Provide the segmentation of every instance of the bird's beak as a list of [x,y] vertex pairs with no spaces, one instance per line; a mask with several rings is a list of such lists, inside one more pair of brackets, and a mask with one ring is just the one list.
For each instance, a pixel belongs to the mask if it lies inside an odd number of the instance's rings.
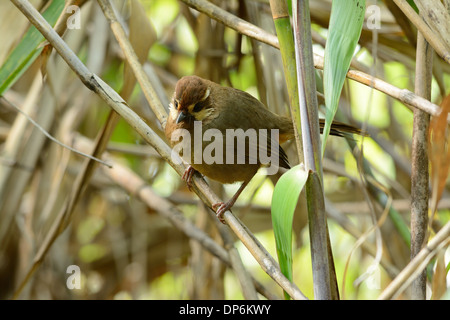
[[177,124],[180,122],[185,120],[188,116],[189,115],[183,112],[180,112],[176,121],[176,125]]

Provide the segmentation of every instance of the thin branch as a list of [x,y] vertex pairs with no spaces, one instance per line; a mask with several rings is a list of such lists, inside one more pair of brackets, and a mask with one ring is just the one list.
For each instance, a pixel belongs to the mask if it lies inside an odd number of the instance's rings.
[[[232,257],[235,253],[226,250],[218,244],[202,230],[197,227],[180,212],[172,203],[156,194],[148,184],[130,169],[113,161],[107,153],[102,156],[109,162],[114,164],[111,170],[103,169],[103,173],[110,177],[116,183],[130,194],[137,197],[142,201],[150,208],[156,211],[158,214],[167,219],[178,229],[188,237],[200,243],[203,247],[230,267],[233,267],[233,263],[238,263]],[[270,299],[279,299],[255,279],[248,274],[248,279],[252,282],[251,287],[255,287],[265,296]],[[81,149],[87,149],[91,148],[89,140],[79,136],[73,141]],[[250,295],[248,299],[256,299],[256,295]],[[242,270],[236,273],[241,274]]]
[[[257,27],[252,24],[233,15],[205,0],[180,0],[183,2],[201,12],[206,14],[213,19],[221,22],[225,25],[240,33],[252,38],[256,39],[273,47],[279,49],[278,39],[273,35],[262,29]],[[354,80],[388,95],[411,107],[419,109],[434,116],[438,115],[440,111],[439,106],[427,100],[416,95],[412,92],[408,90],[398,88],[377,78],[375,78],[364,72],[354,70],[350,70],[347,74],[347,78]],[[323,69],[324,61],[324,57],[314,53],[314,64],[316,69]]]
[[77,154],[90,159],[94,161],[98,162],[110,168],[112,167],[111,165],[104,161],[95,157],[77,150],[62,142],[58,140],[51,135],[41,126],[22,110],[19,108],[14,104],[6,99],[5,97],[1,96],[0,99],[4,100],[7,104],[13,108],[22,115],[38,129],[48,138],[57,144]]
[[[342,228],[356,239],[361,239],[367,231],[363,234],[353,223],[344,213],[345,211],[339,208],[341,204],[336,204],[329,201],[330,200],[325,199],[327,213],[328,217],[336,221]],[[382,255],[380,262],[381,265],[385,270],[389,277],[393,279],[397,274],[398,276],[399,271],[392,263],[389,259]],[[366,241],[361,243],[361,248],[367,252],[374,257],[377,255],[378,249],[370,243]],[[365,201],[359,204],[359,208],[367,206],[367,202]],[[344,296],[344,282],[341,288],[342,296]],[[361,212],[359,209],[358,211],[359,215]],[[377,225],[380,225],[379,221]]]
[[450,222],[448,222],[434,237],[415,257],[400,273],[388,286],[381,294],[378,298],[380,300],[394,299],[400,295],[411,283],[417,276],[417,275],[423,271],[431,260],[440,250],[450,246]]
[[260,28],[236,16],[205,0],[180,0],[189,6],[207,15],[213,19],[221,22],[225,25],[239,32],[240,33],[267,44],[279,49],[278,39],[275,35],[271,34]]
[[[427,23],[427,22],[418,15],[407,1],[403,0],[394,0],[395,3],[422,34],[424,37],[436,51],[439,55],[443,59],[448,63],[450,63],[450,53],[446,44],[447,43],[442,42],[440,37],[436,37],[434,32]],[[447,23],[449,21],[439,20],[443,23]],[[422,1],[420,1],[416,4],[422,5]]]
[[[185,169],[180,158],[175,155],[167,145],[127,104],[115,91],[96,75],[89,71],[87,68],[40,14],[27,0],[11,0],[23,13],[29,20],[44,36],[67,63],[70,68],[75,72],[86,87],[95,92],[109,106],[124,118],[145,141],[155,148],[164,160],[172,166],[179,175],[183,174]],[[223,217],[229,226],[255,258],[265,272],[271,276],[293,299],[306,299],[302,292],[291,282],[283,275],[278,265],[274,259],[261,244],[242,223],[230,211],[226,211]],[[220,200],[217,196],[210,188],[203,178],[194,176],[193,181],[193,190],[206,205],[211,208],[212,204],[220,202]]]
[[213,216],[213,220],[220,234],[224,244],[224,246],[228,253],[229,258],[230,266],[234,271],[240,284],[242,293],[246,300],[257,300],[258,298],[256,293],[256,289],[252,281],[251,275],[249,273],[246,269],[234,244],[234,239],[229,229],[221,223]]
[[128,62],[136,78],[140,85],[148,103],[163,127],[165,126],[167,116],[167,112],[160,100],[141,65],[137,56],[129,40],[125,31],[116,16],[109,1],[105,0],[97,0],[105,16],[110,24],[111,28],[125,56],[126,61]]
[[[83,193],[87,184],[95,169],[95,163],[88,157],[83,163],[81,168],[73,184],[72,190],[59,211],[43,241],[34,257],[32,265],[14,293],[14,299],[17,299],[34,273],[40,266],[55,241],[58,237],[66,228],[71,220],[72,213],[79,199]],[[92,152],[95,156],[101,154],[106,146],[106,140],[105,132],[109,132],[114,123],[107,121],[102,131],[98,135]]]
[[[396,99],[401,102],[414,108],[419,109],[433,116],[436,116],[440,114],[440,107],[437,105],[421,97],[406,89],[401,89],[382,80],[360,71],[354,70],[349,70],[347,74],[347,78],[353,80],[384,93],[389,96]],[[323,69],[324,63],[324,59],[322,56],[315,54],[314,59],[315,67],[318,69]]]
[[[428,212],[429,192],[429,180],[428,139],[428,130],[430,123],[430,116],[422,111],[415,109],[414,114],[412,140],[411,163],[412,168],[411,173],[411,260],[419,252],[427,241]],[[421,32],[418,32],[417,44],[417,48],[415,90],[416,94],[427,99],[431,99],[431,89],[433,57],[433,51],[423,36]],[[412,299],[417,300],[426,300],[426,274],[424,270],[413,283],[411,289]]]

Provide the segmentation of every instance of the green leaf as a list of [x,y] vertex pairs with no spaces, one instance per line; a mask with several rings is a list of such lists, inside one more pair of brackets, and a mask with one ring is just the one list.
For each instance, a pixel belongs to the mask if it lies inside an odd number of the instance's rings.
[[324,89],[326,108],[325,125],[323,133],[322,156],[324,152],[327,138],[329,134],[332,122],[336,113],[343,85],[360,36],[364,20],[365,8],[365,0],[348,0],[346,1],[333,1],[329,27],[329,32],[325,49],[324,64]]
[[[0,96],[15,83],[20,77],[36,59],[40,54],[44,48],[41,44],[44,40],[44,38],[40,32],[33,26],[31,26],[15,49],[11,53],[0,69]],[[53,1],[43,14],[43,17],[48,21],[50,25],[54,25],[61,13],[65,5],[65,1]]]
[[[276,244],[277,253],[280,266],[282,273],[292,282],[292,229],[293,217],[300,193],[304,187],[308,177],[308,173],[301,164],[292,168],[284,174],[280,178],[274,189],[271,208],[272,216],[272,221]],[[287,294],[284,295],[288,298]]]
[[419,13],[419,9],[418,8],[414,2],[414,0],[407,0],[407,1],[411,7],[415,10],[416,13]]

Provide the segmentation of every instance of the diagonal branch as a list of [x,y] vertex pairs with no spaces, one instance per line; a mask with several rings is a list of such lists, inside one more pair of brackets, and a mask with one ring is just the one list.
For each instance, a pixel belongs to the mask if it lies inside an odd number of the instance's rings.
[[[185,170],[180,158],[172,154],[171,150],[168,146],[127,104],[118,94],[101,79],[96,75],[89,71],[88,69],[40,14],[27,0],[11,0],[13,3],[45,37],[71,68],[88,88],[94,92],[109,106],[124,118],[134,129],[139,134],[160,154],[163,159],[173,167],[178,174],[183,174]],[[238,219],[228,210],[224,215],[224,219],[232,230],[244,244],[260,265],[264,271],[270,275],[289,295],[295,299],[306,299],[302,292],[282,274],[278,265],[274,259],[261,244],[251,233],[242,222]],[[193,182],[193,189],[204,203],[211,208],[211,205],[221,201],[202,178],[194,177]]]
[[[130,169],[116,162],[107,154],[103,154],[103,158],[112,164],[112,169],[100,168],[110,178],[130,194],[137,197],[161,216],[169,220],[177,229],[181,231],[188,237],[200,243],[203,247],[230,267],[235,268],[233,260],[234,251],[236,250],[234,247],[227,251],[203,231],[196,226],[179,211],[171,202],[156,194],[150,186],[138,175]],[[279,299],[253,277],[249,274],[247,279],[253,282],[249,284],[254,287],[268,299]],[[73,141],[80,150],[87,150],[92,148],[91,143],[87,138],[78,136],[75,138],[73,137],[69,140]],[[236,271],[239,277],[245,270]],[[256,299],[256,296],[250,296],[250,299]],[[243,287],[243,292],[247,289]]]
[[[279,45],[277,37],[260,28],[255,26],[247,21],[243,20],[205,0],[180,0],[199,11],[220,22],[234,30],[242,34],[260,41],[273,47],[279,49]],[[347,74],[347,78],[354,80],[379,91],[384,93],[389,96],[398,100],[403,103],[435,116],[440,113],[440,107],[433,103],[421,97],[406,89],[401,89],[386,82],[380,79],[363,72],[354,70],[350,70]],[[314,53],[314,64],[316,69],[323,69],[323,65],[324,57]]]
[[440,250],[444,249],[450,245],[450,222],[448,222],[429,242],[411,261],[385,289],[378,298],[380,300],[394,299],[399,296],[424,269]]

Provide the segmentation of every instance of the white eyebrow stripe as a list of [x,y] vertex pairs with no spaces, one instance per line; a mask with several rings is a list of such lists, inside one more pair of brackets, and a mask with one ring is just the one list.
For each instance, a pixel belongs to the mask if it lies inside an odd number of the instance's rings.
[[206,100],[210,94],[210,88],[208,87],[202,99],[200,100],[202,101]]

